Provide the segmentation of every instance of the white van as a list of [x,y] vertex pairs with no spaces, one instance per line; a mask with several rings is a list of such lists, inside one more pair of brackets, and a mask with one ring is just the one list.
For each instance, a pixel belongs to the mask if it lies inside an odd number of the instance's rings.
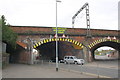
[[64,56],[64,62],[65,64],[70,63],[78,64],[82,64],[83,66],[84,62],[84,59],[77,59],[76,56]]

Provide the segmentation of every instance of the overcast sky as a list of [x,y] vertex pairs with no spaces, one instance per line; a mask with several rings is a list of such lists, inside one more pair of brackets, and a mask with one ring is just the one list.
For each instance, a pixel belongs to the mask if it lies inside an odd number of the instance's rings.
[[114,50],[116,49],[106,46],[102,47],[101,47],[97,49],[98,51],[107,50]]
[[[1,0],[0,3],[0,15],[5,15],[6,18],[8,23],[12,25],[25,26],[42,26],[55,27],[56,19],[56,4],[55,6],[56,0]],[[120,0],[61,0],[61,3],[58,3],[58,26],[61,27],[67,27],[71,28],[72,26],[72,16],[87,2],[89,3],[90,9],[90,27],[94,29],[106,29],[117,30],[118,28],[118,1]],[[77,17],[75,23],[75,28],[86,28],[86,19],[85,10],[83,10]]]

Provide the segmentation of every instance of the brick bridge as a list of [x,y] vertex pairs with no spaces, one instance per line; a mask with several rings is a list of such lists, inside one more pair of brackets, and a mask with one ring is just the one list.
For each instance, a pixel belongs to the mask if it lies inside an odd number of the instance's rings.
[[[80,58],[84,58],[87,62],[89,62],[95,59],[94,56],[94,51],[98,48],[103,46],[107,46],[111,47],[115,49],[119,52],[120,52],[120,41],[118,38],[118,31],[116,30],[109,30],[95,29],[91,29],[91,36],[86,36],[87,30],[82,28],[58,28],[59,33],[58,34],[58,39],[59,55],[59,59],[61,59],[66,55],[74,55]],[[35,49],[39,52],[39,56],[42,56],[43,59],[54,59],[55,57],[55,40],[56,42],[55,33],[55,28],[50,27],[32,26],[11,26],[10,28],[18,34],[18,36],[17,43],[19,47],[16,48],[18,49],[17,51],[16,60],[19,62],[24,63],[28,63],[30,60],[31,58],[33,61],[33,57],[32,57],[34,52],[31,51],[34,49]]]

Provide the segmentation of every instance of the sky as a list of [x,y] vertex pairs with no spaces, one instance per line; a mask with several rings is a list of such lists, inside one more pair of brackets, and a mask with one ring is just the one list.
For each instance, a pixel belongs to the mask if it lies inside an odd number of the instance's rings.
[[102,46],[104,47],[101,47],[97,49],[98,51],[107,50],[114,50],[116,49],[106,46]]
[[119,0],[118,7],[118,30],[120,30],[120,2]]
[[[11,25],[22,26],[42,26],[55,27],[56,25],[56,0],[1,0],[0,3],[0,15],[5,15],[6,18],[8,23]],[[103,29],[118,30],[118,4],[119,0],[59,0],[62,2],[58,2],[57,5],[57,19],[58,27],[65,27],[72,28],[72,18],[75,13],[87,2],[89,3],[90,17],[90,27],[93,29]],[[75,28],[86,28],[86,16],[85,9],[76,17],[75,22]]]

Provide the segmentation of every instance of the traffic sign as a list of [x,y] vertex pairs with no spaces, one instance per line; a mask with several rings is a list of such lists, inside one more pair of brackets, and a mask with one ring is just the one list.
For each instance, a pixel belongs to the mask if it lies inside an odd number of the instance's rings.
[[[64,34],[64,33],[66,30],[66,28],[62,28],[58,27],[57,30],[59,34]],[[52,30],[56,32],[56,27],[51,28],[54,29]]]

